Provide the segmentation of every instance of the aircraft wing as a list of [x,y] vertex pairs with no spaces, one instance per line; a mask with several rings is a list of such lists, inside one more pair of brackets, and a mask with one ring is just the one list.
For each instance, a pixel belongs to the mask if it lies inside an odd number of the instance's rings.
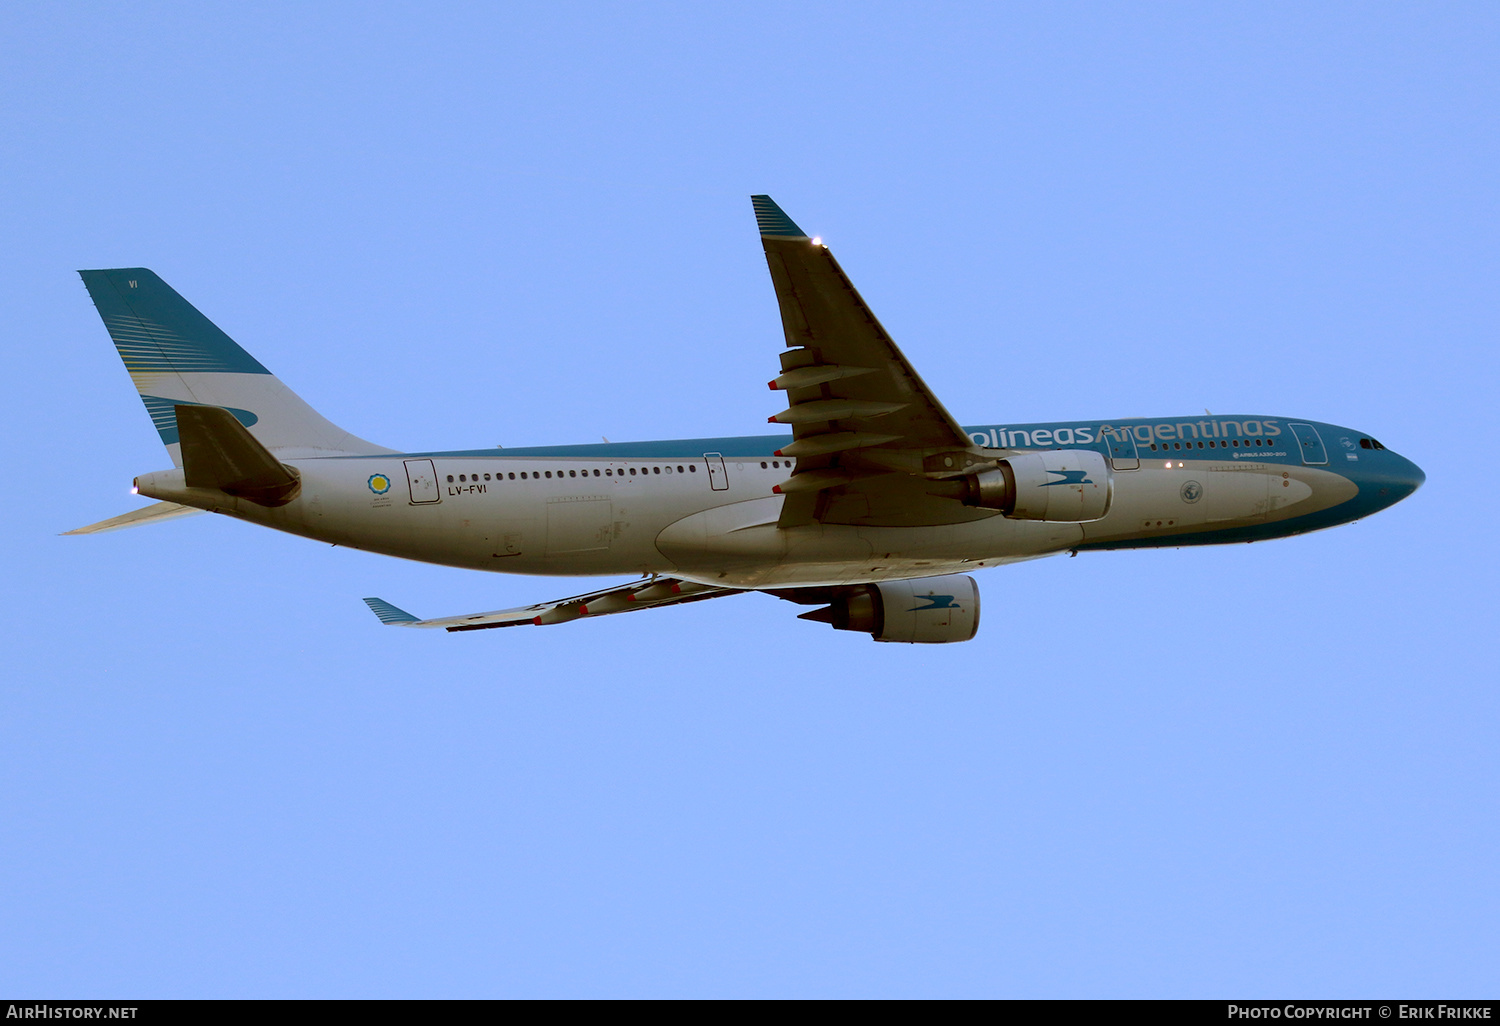
[[687,603],[744,592],[734,589],[717,588],[672,578],[657,577],[640,580],[568,598],[497,611],[430,619],[421,619],[379,598],[364,598],[366,603],[384,625],[432,628],[440,627],[452,632],[525,625],[549,625],[577,619]]
[[768,420],[791,426],[794,440],[779,453],[796,458],[794,476],[778,489],[788,495],[779,523],[784,528],[814,522],[885,526],[956,523],[995,515],[960,504],[937,484],[945,470],[951,476],[980,461],[975,444],[924,383],[862,299],[825,245],[805,234],[767,195],[751,197],[790,350],[781,356],[782,372],[769,386],[786,393],[787,407]]

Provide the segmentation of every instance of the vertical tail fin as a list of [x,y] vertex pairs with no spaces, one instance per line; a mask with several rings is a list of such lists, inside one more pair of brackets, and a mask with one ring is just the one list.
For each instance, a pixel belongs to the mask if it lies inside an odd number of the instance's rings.
[[160,278],[145,267],[79,271],[99,313],[175,465],[183,465],[175,407],[199,405],[225,408],[268,450],[282,458],[348,454],[379,454],[393,451],[358,438],[327,421]]

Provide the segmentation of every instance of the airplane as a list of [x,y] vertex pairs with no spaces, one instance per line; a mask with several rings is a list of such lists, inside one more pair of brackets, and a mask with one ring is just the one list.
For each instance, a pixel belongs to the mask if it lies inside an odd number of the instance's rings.
[[67,534],[92,534],[207,511],[341,546],[467,569],[554,576],[633,575],[629,582],[514,609],[423,619],[377,597],[364,600],[382,624],[453,632],[563,622],[756,592],[811,607],[799,617],[887,642],[946,643],[971,640],[979,630],[980,596],[971,571],[1067,552],[1252,542],[1301,534],[1364,518],[1411,495],[1426,479],[1420,468],[1361,431],[1304,418],[1262,415],[1217,415],[960,426],[899,350],[821,240],[804,232],[768,195],[751,198],[784,329],[785,349],[769,389],[781,395],[767,421],[783,430],[762,436],[405,453],[365,441],[328,422],[154,273],[142,267],[79,272],[174,465],[134,478],[133,492],[159,502]]

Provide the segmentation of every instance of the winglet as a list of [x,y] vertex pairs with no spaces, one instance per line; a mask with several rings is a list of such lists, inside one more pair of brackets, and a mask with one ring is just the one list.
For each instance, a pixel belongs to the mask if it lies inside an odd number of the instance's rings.
[[752,202],[761,235],[785,238],[804,238],[808,237],[768,195],[751,195]]
[[382,623],[386,625],[396,625],[409,624],[418,622],[418,618],[407,612],[377,597],[367,597],[363,600]]

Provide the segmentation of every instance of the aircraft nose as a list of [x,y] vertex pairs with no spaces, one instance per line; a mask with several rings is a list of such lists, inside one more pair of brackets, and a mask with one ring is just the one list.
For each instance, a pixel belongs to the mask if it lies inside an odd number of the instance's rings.
[[1382,480],[1380,490],[1385,505],[1392,505],[1408,497],[1421,487],[1427,477],[1420,467],[1410,460],[1391,452],[1393,459],[1390,466],[1381,474]]
[[1422,486],[1426,479],[1425,472],[1413,462],[1403,457],[1402,459],[1407,473],[1407,480],[1410,490],[1408,494],[1415,491]]

